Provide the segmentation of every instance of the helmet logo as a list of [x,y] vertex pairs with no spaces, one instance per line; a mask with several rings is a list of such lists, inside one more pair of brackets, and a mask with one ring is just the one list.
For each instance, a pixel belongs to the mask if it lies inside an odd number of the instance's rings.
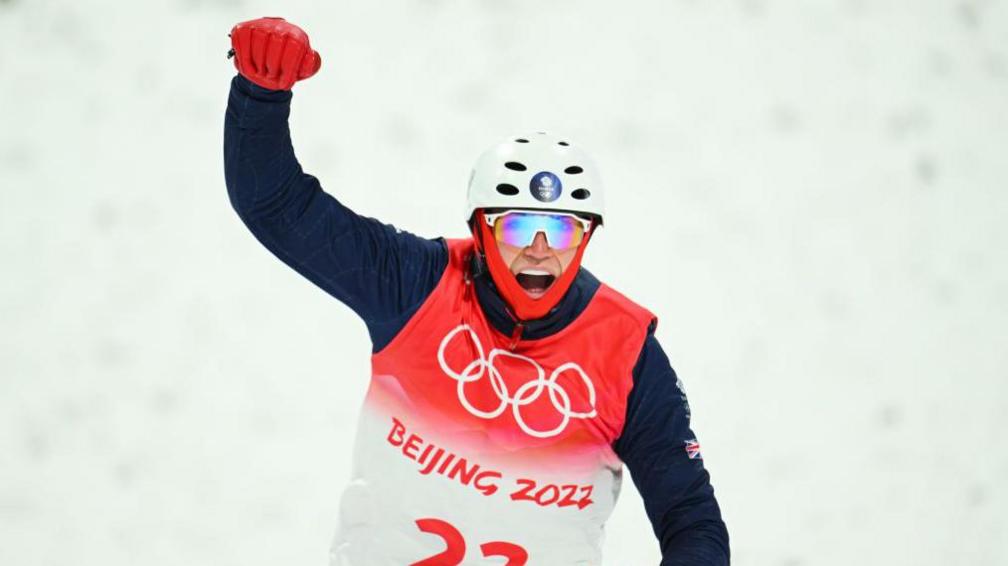
[[552,202],[557,200],[561,196],[562,185],[560,179],[552,173],[543,171],[532,177],[530,184],[530,190],[534,198],[542,202]]

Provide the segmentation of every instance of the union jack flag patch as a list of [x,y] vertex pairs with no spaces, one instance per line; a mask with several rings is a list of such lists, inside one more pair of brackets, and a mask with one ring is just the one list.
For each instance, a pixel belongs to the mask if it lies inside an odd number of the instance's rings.
[[702,459],[699,442],[695,439],[685,440],[685,448],[688,455],[689,459]]

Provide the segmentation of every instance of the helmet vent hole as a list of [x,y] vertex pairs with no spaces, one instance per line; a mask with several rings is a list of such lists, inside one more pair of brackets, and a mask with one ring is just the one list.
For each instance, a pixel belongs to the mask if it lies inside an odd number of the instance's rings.
[[504,183],[496,185],[496,191],[503,195],[510,196],[514,196],[519,194],[519,189],[513,185]]
[[575,165],[576,166],[572,166],[565,168],[565,173],[573,175],[575,174],[579,174],[583,172],[583,168]]
[[511,170],[518,171],[526,171],[527,167],[523,164],[519,162],[510,161],[505,163],[505,167]]
[[571,193],[571,197],[577,200],[585,200],[589,198],[591,194],[589,190],[583,188],[579,188]]
[[571,145],[567,142],[565,141],[561,141],[557,143],[559,144],[557,145],[564,146],[566,146],[564,147]]
[[529,143],[529,140],[524,138],[518,138],[514,140],[514,141],[518,143]]

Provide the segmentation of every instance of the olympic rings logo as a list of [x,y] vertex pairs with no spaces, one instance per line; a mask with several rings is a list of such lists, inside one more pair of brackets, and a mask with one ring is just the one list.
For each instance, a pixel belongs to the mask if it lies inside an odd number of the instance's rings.
[[[569,362],[558,367],[546,378],[544,369],[533,359],[494,347],[486,357],[479,338],[469,325],[463,323],[448,333],[441,342],[437,355],[441,369],[449,377],[457,381],[457,393],[460,404],[472,415],[485,419],[495,419],[510,407],[515,420],[523,431],[533,437],[546,438],[558,435],[566,428],[571,419],[590,419],[596,416],[596,393],[592,381],[578,364]],[[539,430],[530,426],[522,415],[521,408],[534,402],[540,398],[545,389],[551,402],[561,416],[561,422],[552,429]],[[512,396],[500,371],[493,363],[500,357],[512,358],[526,363],[536,371],[536,378],[521,385]],[[455,336],[467,331],[479,356],[460,371],[453,370],[445,360],[445,350]],[[573,371],[579,376],[587,389],[590,412],[573,411],[570,396],[556,380],[566,371]],[[493,410],[485,411],[473,406],[465,394],[466,384],[477,382],[486,377],[499,402]]]

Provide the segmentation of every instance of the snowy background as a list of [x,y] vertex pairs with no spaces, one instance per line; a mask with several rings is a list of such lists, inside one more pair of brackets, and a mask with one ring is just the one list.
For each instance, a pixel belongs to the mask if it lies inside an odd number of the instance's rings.
[[[282,15],[306,28],[324,59],[320,74],[295,88],[292,130],[301,163],[352,208],[424,235],[463,235],[463,189],[473,160],[484,147],[511,133],[542,128],[566,134],[594,153],[610,187],[608,224],[587,253],[586,264],[602,278],[659,314],[659,335],[689,391],[697,431],[731,535],[734,564],[763,566],[874,565],[1002,565],[1008,562],[1008,257],[1008,2],[915,0],[707,0],[592,1],[422,0],[269,3],[251,0],[98,1],[0,0],[0,565],[324,565],[369,364],[366,330],[351,312],[271,257],[245,230],[226,200],[222,162],[223,113],[233,68],[224,57],[232,24],[263,15]],[[629,480],[608,530],[607,565],[656,565],[659,550]]]

